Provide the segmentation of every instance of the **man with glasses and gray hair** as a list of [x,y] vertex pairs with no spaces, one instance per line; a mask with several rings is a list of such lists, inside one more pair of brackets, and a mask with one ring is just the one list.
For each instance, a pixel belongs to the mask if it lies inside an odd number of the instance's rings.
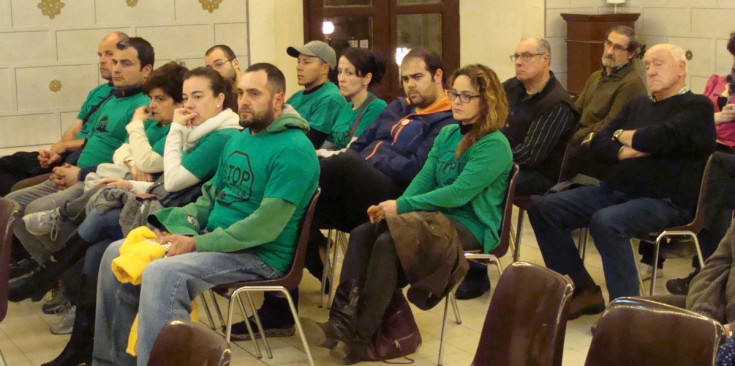
[[218,44],[208,49],[205,53],[205,59],[204,59],[206,67],[210,68],[218,72],[224,79],[229,80],[233,83],[233,86],[237,84],[242,73],[238,59],[235,53],[228,45]]
[[[503,83],[510,109],[503,132],[510,143],[512,149],[514,162],[520,165],[520,171],[517,179],[516,196],[542,195],[557,182],[558,176],[566,145],[575,129],[578,117],[574,104],[567,92],[550,71],[550,46],[547,40],[537,37],[521,39],[510,59],[515,65],[515,77]],[[485,266],[470,261],[470,269],[463,283],[456,292],[456,299],[472,299],[480,296],[491,288]]]

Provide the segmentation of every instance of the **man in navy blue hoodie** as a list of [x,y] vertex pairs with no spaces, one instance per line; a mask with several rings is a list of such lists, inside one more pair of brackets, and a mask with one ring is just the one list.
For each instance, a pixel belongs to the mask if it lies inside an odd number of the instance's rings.
[[[441,128],[454,122],[451,111],[451,104],[444,92],[442,61],[440,56],[434,52],[423,48],[414,48],[403,59],[401,65],[401,81],[407,97],[394,100],[344,153],[321,160],[320,186],[322,191],[316,210],[311,231],[312,239],[307,253],[306,266],[315,277],[321,279],[323,268],[318,252],[319,244],[327,241],[318,230],[333,228],[348,232],[360,224],[368,221],[367,210],[369,206],[385,200],[397,198],[402,193],[424,164],[435,139]],[[267,336],[287,336],[294,334],[294,323],[285,299],[267,295],[264,304],[258,312]],[[247,339],[245,323],[238,323],[233,328],[233,338]],[[297,295],[297,291],[292,291],[292,296]]]

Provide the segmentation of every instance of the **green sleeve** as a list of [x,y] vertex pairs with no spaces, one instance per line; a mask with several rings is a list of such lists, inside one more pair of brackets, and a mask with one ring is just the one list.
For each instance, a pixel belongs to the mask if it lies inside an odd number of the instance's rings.
[[224,229],[218,228],[209,233],[194,237],[197,251],[204,252],[233,252],[272,242],[280,235],[297,208],[295,204],[281,199],[266,197],[255,211],[244,219],[239,221]]
[[[206,182],[202,187],[202,195],[197,200],[182,207],[174,207],[164,208],[150,214],[156,217],[163,225],[172,224],[180,226],[186,226],[197,232],[205,228],[211,211],[213,210],[217,193],[216,187],[210,182]],[[186,217],[187,214],[193,216],[198,224],[195,228],[191,222],[184,220],[180,222],[172,222],[170,217]],[[184,215],[180,215],[180,212],[171,214],[176,210],[183,211]]]
[[[398,213],[418,210],[439,211],[445,208],[460,207],[466,204],[494,181],[501,178],[508,168],[512,159],[509,151],[507,156],[499,156],[507,150],[499,139],[492,138],[476,142],[472,148],[466,152],[471,154],[465,166],[455,181],[449,185],[416,195],[404,195],[398,199]],[[509,164],[503,164],[506,160]]]
[[386,107],[386,103],[380,99],[376,99],[368,105],[363,113],[361,118],[360,123],[354,133],[353,137],[359,137],[364,130],[374,122],[374,121]]
[[438,153],[437,141],[442,141],[445,134],[443,129],[437,138],[429,153],[426,161],[424,165],[417,175],[416,175],[402,195],[397,201],[397,209],[399,214],[411,211],[413,210],[404,198],[415,196],[431,191],[436,188],[437,184],[434,174],[436,167],[436,156]]

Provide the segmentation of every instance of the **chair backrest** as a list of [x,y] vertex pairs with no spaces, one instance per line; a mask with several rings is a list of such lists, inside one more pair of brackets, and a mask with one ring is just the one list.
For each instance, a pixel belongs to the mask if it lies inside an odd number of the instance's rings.
[[698,198],[695,215],[691,223],[686,225],[689,230],[695,233],[699,233],[704,226],[705,220],[705,201],[708,189],[708,179],[713,157],[711,154],[707,160],[707,161],[703,171]]
[[573,286],[561,275],[544,267],[524,262],[514,262],[508,267],[499,280],[488,309],[473,364],[478,366],[493,365],[517,366],[524,365],[561,365],[566,323],[565,311],[573,291]]
[[294,258],[288,271],[284,277],[271,280],[251,281],[244,281],[216,286],[213,290],[219,292],[223,292],[229,289],[245,286],[260,286],[275,285],[282,286],[290,290],[298,287],[300,283],[303,274],[305,258],[315,209],[321,190],[318,186],[308,205],[301,222],[297,242],[296,250]]
[[575,161],[576,156],[580,149],[580,147],[569,142],[566,147],[565,151],[560,168],[558,183],[568,180],[572,178],[576,172]]
[[509,182],[507,187],[506,194],[502,206],[503,208],[501,225],[499,239],[499,243],[497,247],[490,252],[499,258],[505,255],[508,250],[510,244],[511,228],[511,217],[513,209],[513,202],[514,202],[517,177],[520,167],[516,164],[514,162],[508,178]]
[[7,313],[8,291],[9,271],[13,232],[12,231],[12,224],[16,217],[20,206],[14,201],[0,196],[0,322],[4,319]]
[[724,328],[714,320],[687,310],[642,298],[629,298],[623,297],[613,301],[604,312],[595,329],[585,365],[603,366],[608,365],[648,365],[653,366],[714,365],[717,350],[724,338]]
[[231,349],[222,336],[201,323],[193,323],[174,320],[167,324],[159,333],[154,343],[148,363],[148,366],[225,366],[230,364],[231,356]]

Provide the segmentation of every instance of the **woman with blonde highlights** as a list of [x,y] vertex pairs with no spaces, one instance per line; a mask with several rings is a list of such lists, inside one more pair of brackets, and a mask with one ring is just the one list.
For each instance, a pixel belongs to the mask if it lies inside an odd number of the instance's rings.
[[501,209],[512,164],[512,154],[508,141],[499,129],[503,126],[508,112],[506,96],[495,73],[485,66],[476,64],[459,69],[452,77],[452,88],[446,92],[452,104],[453,117],[458,123],[443,127],[436,139],[425,164],[401,197],[371,206],[368,210],[370,221],[352,231],[336,294],[327,323],[318,323],[308,319],[303,320],[311,344],[331,348],[333,356],[348,364],[371,359],[371,339],[379,329],[389,303],[400,294],[400,289],[410,283],[409,300],[422,309],[432,308],[463,277],[467,267],[462,250],[479,250],[488,252],[498,245],[502,214]]

